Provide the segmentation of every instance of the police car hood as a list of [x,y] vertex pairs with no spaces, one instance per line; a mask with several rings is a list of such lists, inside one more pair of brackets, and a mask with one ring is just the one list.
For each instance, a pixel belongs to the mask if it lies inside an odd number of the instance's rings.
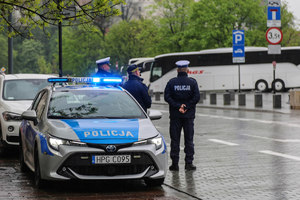
[[159,134],[155,127],[149,119],[64,119],[62,120],[51,120],[50,122],[53,129],[50,133],[59,138],[89,143],[100,144],[117,144],[130,143],[154,137]]
[[16,113],[21,114],[28,109],[31,105],[32,101],[6,101],[4,102],[7,104],[3,105],[4,109],[10,112],[12,112]]

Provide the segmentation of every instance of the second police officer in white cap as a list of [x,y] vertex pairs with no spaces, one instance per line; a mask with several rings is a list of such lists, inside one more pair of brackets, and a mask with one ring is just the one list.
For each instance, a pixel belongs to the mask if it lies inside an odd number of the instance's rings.
[[199,88],[196,80],[192,78],[188,77],[188,66],[190,62],[186,60],[183,60],[176,62],[178,75],[170,80],[167,84],[164,93],[164,97],[165,101],[169,104],[170,118],[170,129],[169,129],[171,140],[171,147],[170,156],[172,161],[172,165],[168,168],[172,171],[179,171],[179,162],[180,142],[181,130],[184,129],[184,142],[185,146],[184,151],[186,155],[185,158],[185,170],[196,170],[196,166],[193,165],[194,155],[194,144],[193,140],[194,134],[194,120],[195,116],[196,106],[200,98]]
[[110,57],[106,57],[108,58],[104,58],[96,61],[97,67],[98,65],[98,70],[96,74],[96,76],[110,76],[112,75],[110,71]]

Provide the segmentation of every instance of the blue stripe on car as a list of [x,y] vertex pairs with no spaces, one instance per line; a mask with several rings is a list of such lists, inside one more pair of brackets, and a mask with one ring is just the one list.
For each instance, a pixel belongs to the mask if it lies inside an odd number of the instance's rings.
[[167,148],[165,140],[163,136],[161,136],[163,140],[164,149],[162,153],[163,154],[165,154],[167,150]]
[[139,124],[138,119],[118,119],[114,120],[110,119],[64,119],[62,121],[69,125],[77,135],[81,142],[89,143],[104,144],[113,144],[130,143],[138,141],[139,135]]
[[39,133],[41,148],[41,153],[45,154],[43,153],[45,153],[52,156],[55,154],[51,153],[48,147],[47,140],[44,134],[40,133]]

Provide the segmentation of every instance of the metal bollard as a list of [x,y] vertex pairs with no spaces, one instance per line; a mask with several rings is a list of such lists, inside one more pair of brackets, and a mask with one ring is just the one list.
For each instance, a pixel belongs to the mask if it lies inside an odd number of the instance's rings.
[[212,93],[211,95],[210,93],[210,104],[215,105],[216,105],[217,102],[216,93]]
[[281,95],[279,94],[273,94],[273,108],[281,108]]
[[231,95],[230,93],[225,93],[224,95],[223,93],[223,97],[224,105],[230,105]]
[[203,93],[203,99],[206,100],[206,91],[201,92]]
[[204,93],[202,92],[200,92],[200,98],[198,103],[203,103],[204,99]]
[[230,99],[231,101],[235,101],[235,92],[234,91],[230,91],[229,93],[230,95]]
[[239,106],[245,106],[246,104],[246,95],[243,93],[239,93],[238,96],[238,100]]
[[255,102],[253,103],[255,103],[255,107],[262,107],[263,105],[262,94],[256,94],[254,95],[255,99],[254,97]]
[[149,96],[152,97],[153,97],[153,90],[151,90],[153,89],[149,90]]
[[160,101],[160,94],[161,93],[157,92],[155,94],[155,101]]

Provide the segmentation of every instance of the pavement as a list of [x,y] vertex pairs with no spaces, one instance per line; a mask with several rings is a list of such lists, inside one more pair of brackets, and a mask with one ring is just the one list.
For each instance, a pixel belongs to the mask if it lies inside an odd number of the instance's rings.
[[[266,199],[264,200],[284,199],[300,199],[300,194],[293,193],[289,198],[286,196],[280,196],[276,197],[276,192],[265,190],[262,191],[258,188],[252,191],[244,190],[241,185],[250,184],[246,182],[257,182],[257,185],[271,184],[265,174],[270,173],[265,170],[261,170],[261,166],[258,165],[256,170],[252,169],[247,170],[248,176],[243,174],[243,170],[236,171],[236,167],[240,166],[236,163],[232,163],[232,166],[223,166],[221,162],[211,163],[209,159],[203,155],[200,160],[205,160],[205,162],[197,163],[197,171],[184,171],[184,161],[179,163],[180,172],[168,172],[164,185],[171,188],[186,194],[192,199],[205,200],[210,199],[215,200],[222,199],[235,200],[233,199],[243,200]],[[238,101],[239,93],[231,94],[229,106],[224,104],[224,93],[221,92],[216,94],[216,100],[215,104],[211,104],[210,93],[202,94],[201,100],[196,106],[200,108],[221,109],[243,111],[258,112],[277,113],[286,115],[300,114],[300,110],[291,109],[290,102],[290,96],[288,92],[282,93],[261,93],[262,97],[262,106],[257,106],[255,102],[255,96],[258,93],[250,92],[245,93],[245,106],[240,106]],[[152,104],[167,106],[167,103],[164,101],[163,94],[152,96]],[[215,160],[223,160],[231,157],[224,152],[216,152],[221,149],[210,149],[211,155],[220,156]],[[274,95],[280,96],[280,105],[278,109],[278,102],[274,108]],[[246,177],[257,178],[255,173],[260,173],[261,180],[248,180],[242,178]],[[226,182],[229,180],[236,180],[241,178],[240,182]],[[244,163],[243,168],[248,169],[247,163]],[[237,176],[229,179],[228,176],[232,176],[232,174]],[[294,191],[299,191],[296,187]],[[256,160],[251,160],[252,162],[256,162]],[[171,161],[169,160],[169,166]]]

